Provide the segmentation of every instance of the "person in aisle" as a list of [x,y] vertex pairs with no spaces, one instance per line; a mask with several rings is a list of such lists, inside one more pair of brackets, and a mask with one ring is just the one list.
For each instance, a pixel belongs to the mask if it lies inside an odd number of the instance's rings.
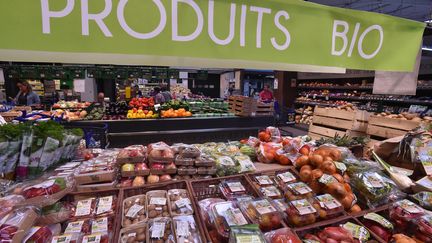
[[271,102],[273,99],[273,94],[271,90],[270,91],[270,87],[267,83],[266,85],[265,83],[264,88],[260,93],[259,96],[261,101],[264,102]]
[[161,90],[161,94],[163,95],[165,102],[168,102],[172,100],[172,96],[170,92],[171,91],[168,91],[166,86],[162,86]]
[[104,102],[105,96],[103,92],[99,92],[98,94],[97,101],[98,103],[103,104]]
[[17,88],[18,86],[19,91],[17,95],[13,100],[17,105],[26,106],[32,106],[39,105],[40,103],[40,99],[38,95],[34,92],[30,84],[26,81],[22,81],[17,83]]
[[155,87],[154,90],[154,95],[153,93],[155,104],[160,104],[165,103],[165,99],[162,93],[161,94],[161,90],[160,87]]

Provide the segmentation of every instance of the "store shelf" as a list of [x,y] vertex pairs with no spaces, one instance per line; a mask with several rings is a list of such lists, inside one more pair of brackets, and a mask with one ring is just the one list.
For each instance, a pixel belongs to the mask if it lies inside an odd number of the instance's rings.
[[317,86],[313,87],[307,86],[299,86],[296,88],[300,89],[311,90],[319,89],[336,90],[371,90],[374,88],[371,86]]
[[[370,102],[378,102],[391,103],[406,104],[421,105],[432,106],[432,100],[430,101],[418,100],[408,99],[410,100],[404,99],[395,99],[383,98],[379,99],[375,98],[360,97],[340,96],[332,96],[314,95],[316,96],[312,96],[316,99],[325,99],[327,96],[329,100],[340,100],[349,101]],[[303,102],[301,101],[296,101],[296,103],[299,102]],[[310,102],[313,103],[320,103],[318,102]]]

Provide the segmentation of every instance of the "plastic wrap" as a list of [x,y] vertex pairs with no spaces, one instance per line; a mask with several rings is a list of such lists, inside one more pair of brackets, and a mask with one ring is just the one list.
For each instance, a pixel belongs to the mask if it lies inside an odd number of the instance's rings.
[[83,235],[81,234],[66,234],[62,235],[54,236],[51,242],[52,243],[79,243],[83,242],[82,239],[83,239]]
[[294,183],[297,182],[298,179],[296,178],[294,174],[289,171],[285,171],[287,172],[276,173],[275,178],[275,180],[277,184],[279,187],[280,188],[285,190],[288,184]]
[[82,219],[74,221],[67,222],[65,227],[64,234],[77,234],[81,233],[86,234],[91,234],[92,228],[92,222],[90,218],[85,218],[87,219]]
[[148,224],[147,237],[147,243],[157,243],[161,242],[168,243],[174,243],[176,242],[172,228],[172,222],[170,218],[163,217],[161,218],[157,218],[149,220]]
[[159,217],[169,217],[170,215],[168,206],[167,193],[166,191],[160,190],[156,190],[154,191],[150,191],[146,193],[147,203],[147,216],[150,220],[151,219]]
[[239,173],[244,173],[255,172],[256,169],[254,164],[249,157],[250,156],[244,155],[236,155],[238,156],[234,156],[234,160],[235,160],[238,165],[239,163],[240,169]]
[[146,157],[146,147],[141,145],[133,145],[122,149],[118,154],[117,157],[117,163],[137,163],[145,161]]
[[148,148],[148,158],[151,163],[169,163],[174,161],[174,152],[166,143],[162,142],[157,142],[159,143],[154,143],[149,145]]
[[267,187],[262,187],[259,189],[262,194],[266,197],[272,199],[280,199],[284,197],[284,194],[275,186],[265,186]]
[[110,237],[108,233],[93,233],[95,234],[87,235],[83,236],[82,243],[109,243],[110,241]]
[[246,218],[242,212],[239,208],[235,206],[233,202],[220,202],[218,203],[213,203],[210,207],[209,213],[210,213],[213,225],[221,239],[228,239],[230,230],[230,227],[234,226],[245,225],[249,223]]
[[238,196],[245,195],[247,194],[246,188],[245,187],[240,180],[233,179],[231,180],[226,180],[221,182],[219,186],[220,188],[220,190],[226,199],[229,200],[234,198]]
[[201,238],[199,229],[197,224],[194,218],[191,214],[186,216],[179,216],[173,217],[172,221],[177,243],[201,243],[203,242]]
[[26,234],[34,224],[38,216],[36,208],[32,207],[25,207],[14,210],[3,218],[2,222],[0,226],[0,242],[22,242]]
[[270,143],[261,143],[257,151],[257,157],[259,162],[266,163],[271,163],[275,161],[276,153],[276,151],[283,147],[280,144],[276,143],[268,142]]
[[96,198],[89,198],[85,199],[74,202],[74,205],[72,217],[73,220],[84,218],[86,218],[93,217],[95,213],[96,209],[96,205],[97,201]]
[[177,174],[180,175],[193,175],[197,174],[197,168],[196,168],[193,166],[179,166],[177,169]]
[[216,156],[216,161],[217,175],[220,176],[225,176],[238,174],[240,172],[241,168],[238,163],[235,162],[231,157],[227,156],[218,156],[217,158]]
[[420,217],[417,222],[415,232],[415,238],[423,242],[432,242],[432,216],[430,215],[425,215],[421,217]]
[[191,158],[186,158],[181,155],[177,155],[175,159],[175,163],[176,165],[193,166],[195,163],[195,159]]
[[389,242],[393,234],[394,227],[392,223],[388,220],[382,216],[376,213],[369,213],[365,215],[361,221],[368,229],[374,233],[387,242]]
[[40,217],[37,219],[38,224],[43,225],[47,225],[65,222],[73,216],[73,207],[72,203],[60,201],[52,205],[48,206],[42,208]]
[[322,194],[324,195],[315,196],[312,201],[313,205],[313,206],[317,211],[320,219],[328,219],[337,217],[343,214],[344,210],[344,208],[342,204],[331,195],[329,194]]
[[48,206],[46,205],[51,205],[58,201],[62,198],[68,193],[73,190],[74,185],[74,181],[70,178],[58,177],[58,178],[46,180],[40,183],[28,183],[28,185],[23,188],[22,195],[26,200],[20,203],[20,205],[35,205],[41,207]]
[[264,236],[260,230],[257,225],[247,225],[243,226],[233,226],[231,230],[229,243],[248,243],[252,242],[257,243],[264,243],[266,242]]
[[23,196],[19,195],[11,195],[4,197],[0,198],[0,220],[2,219],[12,211],[15,205],[20,203],[24,201],[25,200]]
[[28,243],[42,243],[51,242],[53,236],[60,233],[61,228],[60,224],[55,224],[57,225],[45,226],[36,226],[32,227],[26,235],[23,241],[23,242]]
[[154,175],[172,174],[176,174],[177,173],[177,169],[176,165],[172,162],[168,164],[158,163],[152,163],[150,166],[150,173]]
[[213,221],[209,214],[210,213],[210,209],[212,205],[213,204],[221,202],[225,202],[226,201],[220,198],[206,198],[208,199],[204,199],[198,202],[199,209],[202,217],[203,222],[205,223],[207,227],[211,227],[211,226],[213,223]]
[[129,242],[138,243],[145,243],[146,237],[145,231],[146,227],[146,223],[139,223],[139,224],[125,228],[120,231],[119,242],[120,243],[131,243]]
[[426,209],[431,210],[432,210],[432,192],[429,192],[423,191],[418,193],[417,193],[411,196],[419,205]]
[[292,201],[288,203],[288,208],[286,212],[287,213],[287,217],[289,224],[293,227],[299,227],[309,225],[316,222],[319,216],[318,212],[307,199],[302,199],[298,200]]
[[202,154],[195,160],[195,165],[198,167],[212,167],[216,165],[216,162],[214,158],[208,155]]
[[123,203],[122,222],[122,226],[125,227],[129,227],[129,226],[137,224],[144,221],[146,218],[146,196],[144,195],[137,195],[135,196],[129,197],[125,199],[124,199]]
[[217,171],[217,168],[215,167],[198,167],[197,170],[197,174],[200,175],[215,175]]
[[265,233],[265,235],[264,235],[267,241],[267,242],[274,243],[302,243],[302,242],[298,237],[291,229],[287,228],[281,228],[283,229],[279,229]]
[[425,214],[425,211],[421,207],[414,203],[408,200],[404,199],[393,204],[389,210],[389,214],[390,218],[394,224],[395,228],[399,231],[404,232],[409,226],[412,221],[419,218]]
[[196,146],[192,145],[186,145],[188,146],[184,146],[179,152],[180,156],[182,156],[184,158],[195,158],[199,157],[201,153],[199,149]]
[[285,192],[285,198],[289,201],[297,200],[302,199],[311,198],[315,195],[314,194],[312,190],[309,186],[302,182],[298,182],[294,183],[288,184]]
[[183,189],[171,189],[172,190],[169,190],[167,196],[168,194],[170,208],[170,212],[172,216],[188,215],[192,215],[194,213],[191,201],[187,190]]
[[239,204],[242,211],[252,223],[257,224],[262,231],[268,231],[276,229],[282,227],[282,219],[278,210],[274,207],[272,205],[270,201],[266,199],[258,199],[254,200],[241,202]]

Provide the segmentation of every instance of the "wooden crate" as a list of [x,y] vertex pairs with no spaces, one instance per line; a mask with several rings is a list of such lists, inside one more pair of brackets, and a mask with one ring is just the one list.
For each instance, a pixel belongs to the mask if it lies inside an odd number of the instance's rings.
[[396,137],[405,135],[409,131],[419,126],[421,122],[416,122],[414,121],[397,119],[393,118],[382,117],[372,115],[369,119],[367,130],[367,134],[371,136],[380,138],[384,139]]
[[314,139],[318,139],[322,137],[333,137],[337,134],[342,135],[346,134],[352,136],[365,136],[367,128],[369,113],[365,111],[358,110],[354,111],[349,111],[316,107],[315,109],[312,123],[309,128],[309,135]]
[[20,111],[9,111],[7,112],[1,112],[0,115],[4,118],[6,122],[10,122],[14,119],[18,117],[22,116],[22,112]]
[[229,106],[229,111],[236,114],[238,116],[248,117],[261,116],[273,116],[274,112],[274,103],[263,103],[256,100],[250,97],[240,96],[232,96],[228,98]]

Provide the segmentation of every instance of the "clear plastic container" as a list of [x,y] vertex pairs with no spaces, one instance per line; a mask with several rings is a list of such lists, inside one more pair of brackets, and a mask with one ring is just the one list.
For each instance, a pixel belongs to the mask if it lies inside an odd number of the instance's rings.
[[254,176],[253,179],[255,180],[253,180],[257,187],[260,188],[258,187],[274,186],[274,179],[267,175],[260,175],[258,176]]
[[147,243],[175,243],[175,239],[171,223],[172,223],[170,218],[163,217],[159,218],[152,219],[148,221],[147,230]]
[[95,213],[96,209],[96,205],[97,201],[96,198],[89,198],[85,199],[74,202],[74,207],[72,217],[73,220],[81,218],[86,218],[93,217]]
[[87,218],[88,219],[83,219],[75,221],[68,222],[64,231],[64,234],[77,234],[81,233],[86,234],[90,234],[91,232],[91,219]]
[[302,242],[298,237],[291,229],[287,228],[281,228],[283,229],[279,229],[269,232],[268,231],[265,235],[267,242],[271,242],[288,243],[302,243]]
[[239,208],[235,206],[234,202],[218,202],[220,203],[215,203],[211,205],[209,211],[211,220],[212,218],[213,227],[216,228],[218,234],[220,238],[225,240],[229,237],[230,227],[238,225],[244,225],[249,224],[245,216]]
[[141,223],[127,228],[123,228],[120,232],[120,236],[119,243],[131,243],[129,242],[138,243],[145,243],[146,239],[146,225],[145,223]]
[[408,229],[410,223],[414,220],[424,215],[426,211],[416,204],[406,199],[404,199],[393,204],[389,210],[390,210],[389,214],[390,218],[394,224],[395,228],[401,231]]
[[181,166],[179,165],[188,166],[193,166],[195,163],[195,159],[191,158],[186,158],[181,155],[177,155],[175,159],[175,164]]
[[167,192],[162,190],[156,190],[154,191],[150,191],[146,193],[147,202],[146,207],[147,205],[147,215],[148,219],[151,219],[159,217],[169,217],[170,215],[168,205]]
[[288,209],[286,210],[288,223],[293,227],[300,227],[312,224],[316,222],[319,216],[318,212],[307,199],[302,199],[298,200],[292,201],[288,203]]
[[195,146],[193,145],[188,145],[184,147],[183,148],[179,153],[182,157],[187,158],[196,158],[200,156],[201,154],[200,150]]
[[335,199],[332,195],[328,194],[322,194],[324,195],[315,196],[313,200],[313,206],[318,212],[320,220],[321,219],[328,219],[333,218],[339,216],[344,213],[344,208],[340,202]]
[[221,182],[219,186],[221,191],[225,198],[229,200],[233,198],[247,194],[246,187],[242,183],[240,180],[227,180],[222,182]]
[[97,200],[97,206],[95,214],[96,217],[111,216],[112,216],[115,214],[116,210],[116,204],[117,200],[116,196],[110,195],[111,196],[99,197]]
[[251,243],[249,242],[258,243],[266,243],[264,236],[257,225],[245,225],[243,226],[233,226],[231,230],[230,238],[229,243]]
[[285,197],[288,201],[292,201],[302,199],[311,198],[315,195],[314,194],[312,190],[309,186],[302,182],[295,182],[297,183],[292,183],[287,185],[285,192]]
[[260,188],[260,192],[266,197],[270,198],[271,199],[280,199],[284,197],[282,192],[275,186],[265,186]]
[[195,165],[198,167],[212,167],[216,165],[216,161],[211,156],[203,154],[201,154],[195,161]]
[[134,196],[124,199],[123,203],[122,224],[123,227],[128,227],[139,223],[145,221],[146,217],[146,196],[144,195],[136,195],[138,196]]
[[110,237],[108,233],[94,233],[96,234],[86,235],[84,236],[82,240],[82,243],[109,243],[110,241]]
[[417,222],[417,227],[415,231],[415,238],[423,242],[432,242],[432,216],[430,215],[423,215]]
[[196,223],[194,218],[191,214],[186,216],[179,216],[173,217],[173,226],[176,238],[177,243],[201,243],[202,241],[197,223]]
[[121,149],[117,156],[117,162],[120,163],[134,163],[143,162],[146,158],[146,147],[142,145],[134,145]]
[[73,243],[79,243],[83,242],[82,239],[83,239],[83,235],[81,234],[66,234],[62,235],[54,236],[51,242],[52,243],[66,243],[64,242]]
[[196,168],[192,166],[179,166],[177,169],[178,176],[179,175],[193,175],[197,174],[197,168]]
[[246,201],[240,203],[240,207],[242,211],[248,218],[251,222],[258,225],[262,231],[268,231],[276,229],[282,227],[282,219],[280,214],[278,210],[272,205],[270,200],[266,199],[255,199],[257,200]]
[[174,161],[174,152],[166,143],[162,142],[157,142],[159,143],[154,143],[149,145],[148,148],[148,158],[151,163],[169,163]]
[[197,174],[200,175],[215,175],[217,171],[217,168],[215,167],[198,167],[197,170]]
[[188,215],[192,215],[194,213],[191,201],[189,196],[187,190],[183,189],[172,189],[168,191],[168,196],[169,200],[170,210],[172,216]]
[[278,173],[275,175],[275,180],[277,184],[281,189],[285,190],[288,183],[289,184],[294,183],[298,181],[294,174],[289,171],[286,172]]

